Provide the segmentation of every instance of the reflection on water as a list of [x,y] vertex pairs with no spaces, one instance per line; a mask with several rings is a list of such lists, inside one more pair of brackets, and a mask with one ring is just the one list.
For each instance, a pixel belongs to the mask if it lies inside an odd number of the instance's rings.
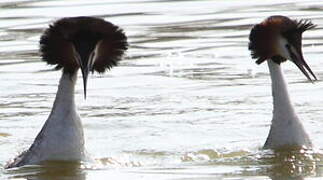
[[86,179],[85,172],[82,171],[82,166],[80,163],[74,162],[44,162],[44,163],[38,166],[28,166],[20,168],[14,168],[7,171],[8,175],[12,175],[11,178],[23,178],[39,180],[52,179],[63,179],[80,180],[84,180]]
[[284,179],[302,179],[307,176],[313,175],[317,175],[323,173],[319,170],[320,166],[316,163],[321,161],[322,154],[313,153],[311,150],[299,149],[292,149],[288,148],[286,149],[281,149],[277,151],[273,154],[269,156],[263,156],[262,159],[266,164],[270,165],[270,168],[266,169],[265,173],[269,175],[273,180]]
[[[60,179],[86,179],[87,170],[88,171],[118,171],[114,173],[122,173],[121,177],[131,177],[135,174],[139,174],[143,177],[155,177],[172,174],[175,179],[210,179],[221,176],[221,174],[225,177],[257,177],[268,176],[273,180],[278,180],[287,179],[296,180],[303,179],[307,176],[316,176],[320,177],[323,173],[319,170],[320,164],[317,164],[323,156],[322,154],[314,153],[311,150],[290,148],[285,148],[274,152],[270,151],[258,151],[254,153],[245,151],[222,153],[209,149],[201,150],[197,152],[186,153],[180,157],[182,165],[170,165],[170,167],[161,167],[156,165],[149,168],[134,162],[122,162],[112,158],[103,158],[94,163],[61,162],[57,161],[45,162],[41,165],[29,166],[7,170],[5,173],[7,177],[14,178],[26,177],[29,179],[51,179],[55,178]],[[162,152],[134,152],[134,154],[153,160],[153,158],[165,158],[168,156],[179,157]],[[90,175],[90,179],[94,179],[100,177],[95,175]],[[115,177],[116,174],[109,174],[112,172],[107,172],[108,176]],[[91,174],[92,172],[87,172]]]
[[[280,14],[296,18],[311,18],[319,27],[304,34],[304,56],[319,79],[323,79],[322,42],[323,7],[321,1],[310,0],[306,1],[296,0],[281,1],[207,0],[199,1],[187,0],[177,1],[155,0],[97,0],[91,1],[81,0],[67,1],[9,0],[0,2],[0,173],[0,178],[47,179],[168,179],[195,180],[224,179],[268,179],[279,180],[318,179],[322,178],[322,155],[319,148],[323,147],[322,101],[322,80],[314,84],[308,83],[301,73],[290,62],[283,65],[289,85],[290,92],[297,111],[318,150],[285,149],[275,152],[260,150],[268,134],[272,110],[270,84],[267,66],[254,64],[247,49],[248,35],[252,25],[271,15]],[[83,99],[82,83],[78,83],[76,89],[76,98],[84,127],[87,150],[96,161],[79,163],[67,162],[47,162],[38,166],[30,166],[8,170],[3,169],[5,163],[30,145],[46,119],[52,106],[60,73],[41,62],[38,53],[38,40],[41,33],[53,20],[62,17],[80,15],[102,17],[124,28],[131,44],[127,56],[120,65],[105,75],[94,74],[89,79],[87,101]]]

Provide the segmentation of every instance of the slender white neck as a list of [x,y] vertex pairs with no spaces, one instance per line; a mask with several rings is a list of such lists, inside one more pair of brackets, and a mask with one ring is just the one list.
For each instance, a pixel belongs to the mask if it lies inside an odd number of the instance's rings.
[[63,73],[59,83],[58,89],[54,104],[52,111],[50,115],[38,136],[35,141],[34,144],[36,143],[35,147],[35,151],[38,155],[34,157],[36,162],[43,160],[79,160],[83,158],[84,152],[84,141],[83,130],[81,120],[77,112],[75,105],[74,94],[75,86],[77,78],[77,71],[73,74]]
[[265,144],[263,148],[269,148],[273,149],[281,147],[287,145],[291,145],[311,147],[311,142],[301,122],[297,116],[291,103],[286,83],[283,74],[281,67],[277,64],[271,60],[268,60],[268,64],[270,72],[272,83],[273,109],[273,117],[271,126],[270,131]]
[[[73,74],[63,73],[61,78],[59,84],[56,97],[54,103],[51,114],[52,115],[49,116],[61,114],[59,115],[69,114],[72,110],[74,114],[75,113],[76,113],[75,103],[74,96],[75,85],[77,80],[77,71]],[[55,118],[58,119],[64,120],[66,118]]]
[[[39,134],[43,138],[39,140],[39,144],[38,151],[40,155],[40,160],[81,160],[84,156],[84,141],[83,130],[81,120],[77,112],[75,104],[74,95],[75,86],[77,78],[77,71],[73,74],[63,73],[59,83],[58,89],[53,108],[51,113],[44,126]],[[39,161],[39,160],[36,156],[36,160]],[[37,141],[37,137],[35,141]]]
[[[268,60],[268,65],[269,67],[272,84],[273,107],[273,109],[274,119],[277,119],[282,120],[282,118],[277,117],[296,116],[294,109],[291,103],[290,97],[288,91],[287,84],[286,84],[282,69],[281,68],[278,64],[271,60]],[[283,118],[284,119],[286,119],[287,118]]]

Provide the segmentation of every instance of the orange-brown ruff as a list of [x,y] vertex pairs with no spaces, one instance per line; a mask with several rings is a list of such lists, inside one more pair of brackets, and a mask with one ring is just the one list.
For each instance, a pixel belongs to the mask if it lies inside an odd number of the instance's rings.
[[296,21],[283,16],[271,16],[261,23],[254,26],[251,31],[249,38],[249,49],[251,52],[251,57],[257,59],[255,63],[260,64],[266,60],[267,60],[272,84],[273,108],[273,118],[269,133],[264,148],[276,149],[287,146],[308,147],[309,149],[312,145],[310,139],[296,113],[290,99],[285,80],[280,64],[288,59],[294,63],[302,72],[307,77],[309,81],[313,81],[312,76],[316,81],[316,77],[304,59],[302,51],[302,33],[307,30],[316,27],[310,21],[304,20]]
[[75,106],[74,93],[78,69],[81,69],[84,86],[84,93],[86,96],[86,82],[88,73],[96,71],[102,73],[107,69],[109,69],[116,65],[121,59],[128,45],[126,36],[120,28],[102,19],[90,17],[75,17],[71,18],[64,18],[57,21],[47,29],[41,37],[40,42],[40,51],[43,60],[52,65],[56,65],[56,69],[63,69],[54,104],[51,112],[43,127],[28,150],[18,156],[6,165],[6,168],[18,167],[23,165],[38,164],[44,161],[54,160],[77,161],[85,159],[84,140],[82,123]]
[[[277,46],[276,46],[279,36],[281,36],[287,39],[287,41],[294,45],[296,49],[297,49],[302,53],[301,49],[302,43],[302,33],[307,30],[311,29],[315,27],[310,21],[306,20],[302,20],[298,21],[296,20],[292,20],[287,17],[283,16],[271,16],[265,20],[261,23],[254,26],[251,31],[249,38],[250,42],[249,43],[249,50],[251,50],[251,57],[257,59],[256,63],[260,64],[266,60],[271,58],[275,56],[279,56]],[[287,59],[282,57],[281,61],[285,61]]]
[[[40,42],[40,50],[43,60],[52,65],[56,65],[56,69],[64,68],[64,72],[68,72],[72,73],[79,68],[78,62],[76,61],[74,52],[75,50],[81,53],[87,54],[89,56],[96,46],[98,47],[95,62],[91,71],[96,71],[100,73],[116,65],[123,55],[128,46],[127,39],[121,28],[99,18],[87,17],[76,17],[74,18],[64,18],[57,21],[46,30],[42,36]],[[83,47],[81,43],[85,44]]]

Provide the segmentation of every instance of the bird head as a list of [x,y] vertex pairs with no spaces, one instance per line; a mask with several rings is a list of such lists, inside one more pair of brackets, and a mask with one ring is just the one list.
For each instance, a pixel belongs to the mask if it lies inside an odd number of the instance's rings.
[[63,18],[56,21],[46,29],[40,39],[40,51],[43,61],[44,61],[51,65],[56,65],[55,69],[63,69],[63,72],[73,74],[79,69],[81,69],[83,79],[84,91],[84,97],[86,98],[87,79],[89,72],[95,72],[104,73],[105,71],[110,69],[118,64],[128,47],[127,38],[122,29],[116,26],[111,23],[99,18],[89,17],[73,17],[69,18]]
[[302,51],[302,33],[310,29],[312,29],[316,26],[307,20],[292,20],[287,17],[283,16],[271,16],[259,24],[257,24],[253,27],[249,36],[249,49],[251,53],[252,58],[257,59],[255,63],[260,64],[266,60],[271,59],[276,63],[279,64],[288,60],[292,61],[302,72],[310,82],[312,79],[309,74],[309,73],[313,76],[314,80],[318,80],[304,59]]

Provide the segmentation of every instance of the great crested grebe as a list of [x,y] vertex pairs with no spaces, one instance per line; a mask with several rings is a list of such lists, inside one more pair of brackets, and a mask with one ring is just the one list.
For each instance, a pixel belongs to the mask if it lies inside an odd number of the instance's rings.
[[309,81],[313,81],[308,72],[313,76],[314,80],[318,80],[303,58],[302,49],[302,33],[307,30],[311,29],[315,27],[309,20],[292,20],[284,16],[271,16],[253,27],[249,36],[249,49],[253,58],[257,59],[255,63],[260,64],[266,60],[267,60],[272,83],[273,109],[273,116],[269,134],[265,143],[264,148],[269,149],[276,149],[284,146],[311,147],[312,143],[301,122],[296,114],[292,105],[290,99],[283,73],[281,69],[280,64],[286,61],[287,59],[292,61],[302,72],[306,76]]
[[53,23],[42,35],[40,41],[40,52],[43,60],[51,65],[56,65],[55,69],[62,69],[62,73],[53,107],[49,116],[41,130],[28,150],[18,156],[6,165],[6,168],[16,167],[33,164],[37,164],[43,161],[52,160],[64,160],[71,161],[84,159],[85,154],[84,149],[84,141],[82,124],[79,116],[76,110],[74,98],[74,91],[77,78],[78,70],[81,69],[84,87],[84,96],[86,99],[86,90],[88,73],[96,71],[102,73],[116,65],[121,59],[128,46],[127,38],[122,29],[102,19],[91,17],[74,17],[70,18],[63,18]]

